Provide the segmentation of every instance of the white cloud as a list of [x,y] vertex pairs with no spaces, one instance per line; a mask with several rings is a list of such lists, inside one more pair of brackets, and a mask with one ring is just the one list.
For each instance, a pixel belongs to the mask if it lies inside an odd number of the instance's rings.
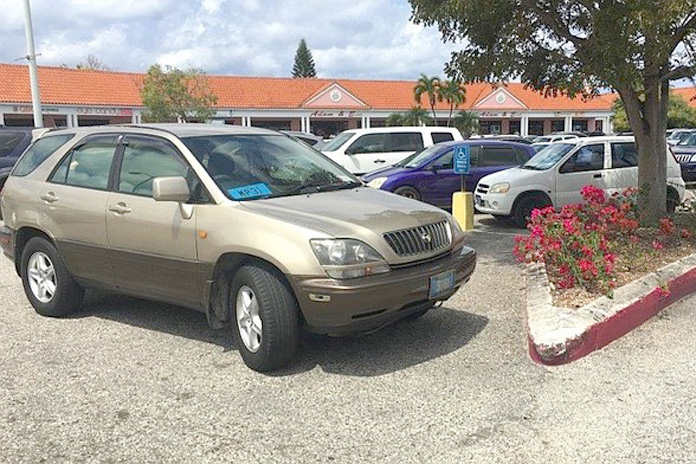
[[[313,54],[320,76],[354,78],[413,79],[421,72],[440,75],[453,47],[441,43],[437,30],[409,23],[410,7],[406,1],[390,0],[354,0],[350,2],[321,0],[203,0],[187,1],[165,0],[65,0],[58,9],[52,0],[33,0],[34,28],[40,64],[77,64],[89,53],[95,54],[114,70],[143,71],[154,62],[182,67],[198,66],[211,74],[290,75],[296,48],[300,39],[305,37]],[[5,12],[0,19],[0,33],[5,38],[0,43],[0,61],[7,62],[25,54],[21,5],[18,0],[0,0]]]

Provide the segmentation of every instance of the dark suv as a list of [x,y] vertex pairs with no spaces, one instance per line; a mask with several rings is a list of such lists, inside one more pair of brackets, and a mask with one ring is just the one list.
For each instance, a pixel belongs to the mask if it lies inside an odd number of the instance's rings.
[[18,158],[29,145],[32,140],[32,128],[14,127],[0,127],[0,192],[1,192],[5,182]]

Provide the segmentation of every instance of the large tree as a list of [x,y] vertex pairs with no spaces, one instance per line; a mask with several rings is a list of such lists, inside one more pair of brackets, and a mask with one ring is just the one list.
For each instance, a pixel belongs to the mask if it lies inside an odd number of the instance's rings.
[[425,74],[421,74],[414,88],[414,99],[418,105],[421,103],[421,97],[425,94],[432,112],[434,125],[437,125],[437,116],[434,108],[437,101],[440,84],[440,79],[437,77],[429,77]]
[[296,78],[302,77],[303,78],[311,78],[316,77],[315,65],[311,51],[310,51],[304,38],[302,38],[299,43],[295,56],[292,72],[292,76]]
[[103,71],[109,71],[110,69],[99,57],[93,54],[88,54],[83,62],[77,64],[76,67],[78,69],[92,70]]
[[520,79],[524,83],[548,95],[561,94],[590,96],[605,88],[611,88],[618,92],[625,105],[639,151],[639,184],[645,194],[641,196],[640,208],[646,220],[655,220],[666,212],[666,150],[665,135],[669,95],[669,84],[671,80],[693,76],[696,23],[696,0],[410,0],[414,21],[428,25],[437,24],[444,40],[459,41],[467,45],[462,50],[454,53],[446,69],[449,76],[468,82]]
[[[671,93],[670,96],[667,117],[667,129],[678,128],[692,128],[696,127],[696,108],[691,107],[685,99],[675,93]],[[630,126],[623,101],[617,98],[612,107],[613,113],[612,122],[615,131],[630,131]]]
[[450,105],[447,123],[448,128],[451,124],[453,110],[466,101],[466,89],[458,80],[446,80],[439,85],[438,92],[438,99],[441,101],[445,101]]
[[141,88],[141,98],[144,105],[148,108],[143,114],[143,120],[147,122],[200,122],[210,118],[215,114],[214,106],[217,102],[217,97],[212,91],[205,75],[200,69],[191,69],[184,71],[168,66],[164,68],[156,64],[150,67]]

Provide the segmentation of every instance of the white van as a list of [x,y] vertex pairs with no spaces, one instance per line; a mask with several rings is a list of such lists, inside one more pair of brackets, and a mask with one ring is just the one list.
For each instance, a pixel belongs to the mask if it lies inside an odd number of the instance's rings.
[[418,126],[416,127],[389,127],[348,130],[340,133],[325,145],[321,150],[324,154],[354,174],[363,174],[373,170],[393,165],[415,152],[439,142],[464,140],[461,134],[457,128],[430,126]]
[[[522,166],[495,173],[482,178],[475,189],[475,206],[478,211],[500,217],[512,217],[518,226],[523,227],[532,210],[541,207],[552,205],[558,210],[567,204],[582,203],[581,188],[590,184],[603,189],[610,195],[638,185],[638,153],[633,137],[606,136],[573,139],[555,143],[542,150]],[[668,148],[667,153],[667,182],[668,210],[672,211],[682,202],[685,192],[685,184],[681,176],[681,167]]]

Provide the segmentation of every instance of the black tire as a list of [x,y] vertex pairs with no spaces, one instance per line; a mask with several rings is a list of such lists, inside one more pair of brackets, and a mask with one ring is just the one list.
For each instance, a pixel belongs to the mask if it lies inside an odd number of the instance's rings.
[[413,187],[407,186],[402,186],[394,190],[395,194],[399,195],[416,200],[421,200],[421,196],[419,191]]
[[[297,302],[280,272],[269,266],[261,264],[248,264],[241,267],[232,281],[230,289],[230,318],[233,335],[245,364],[251,369],[261,372],[273,370],[287,365],[295,356],[299,342],[300,328],[300,314]],[[244,287],[251,289],[258,305],[258,311],[261,321],[261,329],[260,344],[254,352],[245,344],[240,329],[240,324],[237,312],[237,298]]]
[[[85,290],[77,284],[54,245],[46,239],[39,237],[34,237],[29,240],[24,248],[21,256],[20,271],[24,289],[28,299],[38,314],[49,317],[62,317],[77,311],[81,305]],[[55,291],[49,301],[42,301],[35,295],[30,283],[29,264],[33,257],[38,257],[43,255],[48,259],[52,267],[55,280]]]
[[531,195],[522,199],[518,202],[512,215],[513,223],[520,228],[525,228],[533,210],[550,206],[548,199],[538,195]]

